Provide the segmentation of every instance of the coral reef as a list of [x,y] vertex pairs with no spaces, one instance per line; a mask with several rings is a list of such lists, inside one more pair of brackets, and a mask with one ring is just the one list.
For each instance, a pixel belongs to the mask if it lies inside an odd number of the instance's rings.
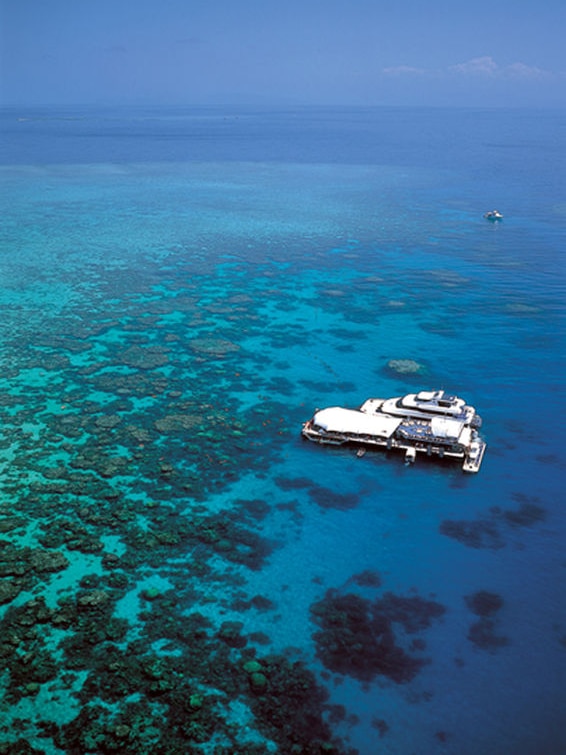
[[416,375],[421,376],[427,372],[425,365],[413,359],[392,359],[387,362],[387,370],[398,375],[409,376],[414,376]]
[[532,500],[527,500],[522,494],[518,493],[513,497],[520,502],[517,509],[501,509],[497,507],[492,508],[485,514],[480,515],[474,520],[444,520],[440,525],[439,530],[442,534],[452,538],[469,547],[479,549],[496,549],[503,548],[506,543],[506,537],[521,529],[530,527],[544,520],[545,516],[545,510]]
[[465,602],[471,612],[478,616],[479,620],[473,623],[470,627],[467,639],[479,649],[494,652],[510,643],[509,638],[496,634],[496,624],[495,617],[503,606],[504,602],[500,595],[486,590],[481,590],[473,594],[464,597]]
[[439,529],[440,533],[456,540],[466,546],[471,548],[482,549],[498,549],[504,547],[504,542],[496,523],[489,520],[480,519],[475,521],[457,520],[444,520],[440,525]]
[[353,593],[342,594],[337,590],[328,590],[324,598],[310,606],[313,620],[320,628],[313,634],[319,659],[331,671],[353,677],[363,682],[369,682],[379,675],[385,676],[398,684],[412,680],[426,661],[423,657],[412,655],[400,644],[404,636],[395,628],[400,626],[406,635],[427,629],[433,620],[439,618],[444,612],[444,607],[433,601],[425,600],[417,596],[403,597],[387,593],[381,598],[373,601]]
[[465,597],[465,601],[469,609],[475,614],[481,617],[488,617],[498,612],[503,605],[503,599],[498,594],[483,590]]
[[[52,701],[60,718],[49,719],[49,707],[38,707],[34,719],[0,723],[1,752],[31,754],[56,747],[66,753],[109,752],[161,755],[195,751],[205,743],[216,754],[258,755],[276,751],[343,755],[350,751],[332,732],[326,691],[303,662],[290,660],[286,653],[260,656],[272,642],[254,621],[276,608],[268,596],[245,591],[245,574],[259,572],[279,544],[264,535],[264,520],[288,502],[224,497],[213,509],[205,504],[246,474],[259,474],[280,455],[288,425],[300,422],[301,414],[263,394],[243,410],[236,396],[257,389],[262,356],[244,351],[239,342],[242,332],[263,332],[255,297],[237,295],[245,273],[233,271],[231,303],[217,301],[217,283],[205,276],[184,285],[184,261],[177,259],[182,269],[170,278],[141,264],[137,280],[119,272],[104,291],[105,271],[95,273],[97,298],[80,298],[63,314],[13,339],[10,378],[16,388],[0,397],[5,434],[0,447],[9,450],[11,461],[4,473],[0,525],[4,540],[0,547],[0,649],[4,706],[16,706],[27,698]],[[272,375],[265,383],[265,394],[288,395],[294,384]],[[274,341],[304,341],[302,332],[288,327],[271,330]],[[249,711],[249,726],[241,728],[230,711],[233,703]],[[120,297],[120,318],[109,313],[106,300]],[[43,376],[21,394],[27,373]],[[159,278],[160,296],[148,294]],[[28,746],[24,733],[38,737]]]

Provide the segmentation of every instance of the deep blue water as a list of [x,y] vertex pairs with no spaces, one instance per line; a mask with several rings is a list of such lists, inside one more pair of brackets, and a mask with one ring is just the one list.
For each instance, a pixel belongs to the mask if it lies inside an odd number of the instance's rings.
[[[564,752],[566,624],[564,586],[564,384],[566,264],[565,119],[563,112],[455,109],[144,109],[4,109],[0,153],[2,187],[0,440],[0,654],[3,660],[0,742],[16,752],[293,753],[552,755]],[[369,396],[391,396],[439,386],[465,397],[482,414],[488,449],[479,475],[464,475],[458,466],[420,459],[408,469],[400,456],[316,447],[300,439],[300,426],[318,406],[357,406]],[[388,363],[402,358],[419,363],[417,375],[398,374]],[[497,206],[504,221],[493,225],[481,216]]]

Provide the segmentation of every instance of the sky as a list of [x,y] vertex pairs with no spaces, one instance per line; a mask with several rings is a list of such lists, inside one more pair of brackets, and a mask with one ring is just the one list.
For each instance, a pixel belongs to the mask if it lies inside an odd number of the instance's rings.
[[560,0],[305,0],[0,0],[0,105],[81,104],[200,104],[476,106],[566,107],[566,1]]

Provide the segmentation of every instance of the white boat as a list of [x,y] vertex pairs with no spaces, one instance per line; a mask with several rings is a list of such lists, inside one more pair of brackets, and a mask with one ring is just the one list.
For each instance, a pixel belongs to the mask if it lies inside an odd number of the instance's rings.
[[475,438],[472,442],[470,446],[469,452],[463,463],[463,471],[475,473],[479,471],[485,450],[486,446],[485,442],[478,438]]
[[464,472],[477,472],[481,466],[486,446],[485,442],[479,435],[478,430],[481,425],[481,419],[474,408],[459,397],[439,391],[426,391],[388,399],[372,398],[366,400],[359,409],[349,409],[341,407],[331,407],[316,411],[312,418],[302,426],[302,435],[309,440],[328,445],[358,444],[363,447],[383,447],[389,450],[403,450],[408,463],[414,461],[418,453],[462,460]]
[[411,417],[418,419],[431,419],[435,417],[442,417],[470,423],[476,428],[481,425],[481,420],[474,407],[466,404],[464,400],[443,390],[423,391],[389,399],[369,399],[360,407],[360,411],[370,414],[381,413],[394,416]]
[[405,464],[408,465],[412,463],[416,460],[416,450],[414,447],[410,447],[406,449],[405,458]]
[[503,215],[497,210],[493,210],[486,212],[483,217],[491,221],[498,221],[503,219]]

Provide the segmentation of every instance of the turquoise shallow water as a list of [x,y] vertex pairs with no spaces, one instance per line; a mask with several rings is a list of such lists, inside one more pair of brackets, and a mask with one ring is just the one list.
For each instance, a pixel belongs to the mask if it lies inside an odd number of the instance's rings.
[[[563,751],[565,621],[563,480],[564,268],[563,116],[554,112],[376,110],[291,112],[157,111],[4,112],[2,247],[0,262],[1,339],[0,650],[3,660],[0,741],[9,752],[299,753],[558,753]],[[482,414],[488,449],[480,474],[466,477],[456,465],[422,461],[407,469],[400,457],[316,447],[301,440],[300,425],[321,405],[358,406],[367,396],[396,396],[420,388],[442,387],[466,397]],[[388,363],[401,358],[419,362],[418,375],[397,373]],[[506,217],[492,225],[481,214],[496,205]]]

